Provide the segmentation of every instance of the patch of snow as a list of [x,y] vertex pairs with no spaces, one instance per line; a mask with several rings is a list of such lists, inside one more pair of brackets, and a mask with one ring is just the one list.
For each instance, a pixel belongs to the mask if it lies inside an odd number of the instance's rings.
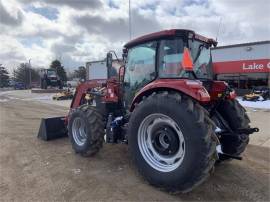
[[12,100],[14,99],[21,100],[21,99],[13,96],[9,96],[9,94],[7,97]]
[[7,94],[11,92],[14,92],[12,91],[0,91],[0,96],[3,95]]
[[242,106],[247,107],[253,108],[264,109],[270,109],[270,100],[262,101],[243,101],[241,97],[238,97],[237,99]]
[[22,99],[27,101],[28,100],[36,100],[40,101],[45,100],[52,100],[53,95],[47,95],[45,96],[34,97],[28,98],[26,98]]
[[45,95],[47,96],[43,96],[32,98],[34,100],[52,100],[53,95]]
[[72,172],[75,174],[80,174],[81,173],[81,169],[72,169]]
[[216,149],[217,153],[223,154],[223,152],[220,144],[216,146]]
[[7,99],[0,99],[0,102],[6,102],[10,100]]

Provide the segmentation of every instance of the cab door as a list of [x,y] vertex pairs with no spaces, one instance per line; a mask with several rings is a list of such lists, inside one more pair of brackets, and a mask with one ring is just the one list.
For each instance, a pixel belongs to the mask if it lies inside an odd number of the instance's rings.
[[149,42],[147,43],[141,44],[133,47],[128,50],[128,55],[124,80],[124,100],[125,106],[129,109],[132,101],[136,93],[147,84],[156,78],[156,56],[157,42]]

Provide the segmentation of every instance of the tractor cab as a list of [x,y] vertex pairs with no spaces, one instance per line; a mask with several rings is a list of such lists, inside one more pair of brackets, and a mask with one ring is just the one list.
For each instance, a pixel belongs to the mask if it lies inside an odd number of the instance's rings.
[[57,75],[56,70],[52,69],[47,69],[46,71],[47,77],[55,79],[57,79],[58,76]]
[[127,104],[130,105],[136,93],[148,84],[159,79],[162,82],[165,78],[168,85],[170,79],[173,82],[180,79],[196,79],[202,81],[212,80],[213,76],[212,71],[212,64],[210,48],[212,46],[216,46],[217,42],[212,39],[206,38],[194,33],[193,31],[185,30],[167,30],[147,35],[134,40],[125,45],[124,56],[124,60],[126,63],[124,82],[125,96]]

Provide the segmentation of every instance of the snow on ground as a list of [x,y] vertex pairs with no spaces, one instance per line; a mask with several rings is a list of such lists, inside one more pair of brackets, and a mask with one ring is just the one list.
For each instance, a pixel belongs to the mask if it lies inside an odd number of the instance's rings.
[[14,100],[31,101],[39,102],[56,105],[65,107],[69,108],[71,101],[72,100],[65,100],[57,101],[52,99],[53,95],[55,95],[55,93],[45,93],[41,94],[37,93],[31,93],[31,91],[29,90],[14,90],[12,91],[7,91],[1,92],[0,90],[0,103],[9,102],[10,100]]
[[[5,97],[0,97],[0,102],[6,102],[12,99],[22,100],[29,101],[31,100],[36,101],[53,104],[68,106],[70,105],[71,100],[61,101],[53,101],[52,98],[54,94],[47,94],[49,93],[43,94],[39,94],[31,93],[31,91],[27,90],[16,91],[12,90],[14,91],[0,91],[0,96],[4,96]],[[251,101],[242,101],[242,97],[238,97],[237,100],[239,101],[242,106],[247,107],[261,109],[270,109],[270,100],[264,101],[255,101],[257,102]]]
[[22,99],[25,100],[40,100],[38,101],[47,100],[52,100],[53,99],[53,95],[43,95],[45,96],[41,96],[29,98]]
[[242,106],[247,107],[253,108],[264,109],[270,109],[270,100],[262,101],[243,101],[241,97],[238,97],[237,99]]

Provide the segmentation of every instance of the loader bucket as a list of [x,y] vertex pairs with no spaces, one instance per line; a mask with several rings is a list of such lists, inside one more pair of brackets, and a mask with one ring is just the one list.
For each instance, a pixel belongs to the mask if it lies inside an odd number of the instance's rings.
[[43,118],[41,121],[40,127],[39,130],[38,135],[37,137],[45,141],[47,141],[63,137],[67,136],[67,129],[65,123],[65,117],[56,117],[52,118]]

